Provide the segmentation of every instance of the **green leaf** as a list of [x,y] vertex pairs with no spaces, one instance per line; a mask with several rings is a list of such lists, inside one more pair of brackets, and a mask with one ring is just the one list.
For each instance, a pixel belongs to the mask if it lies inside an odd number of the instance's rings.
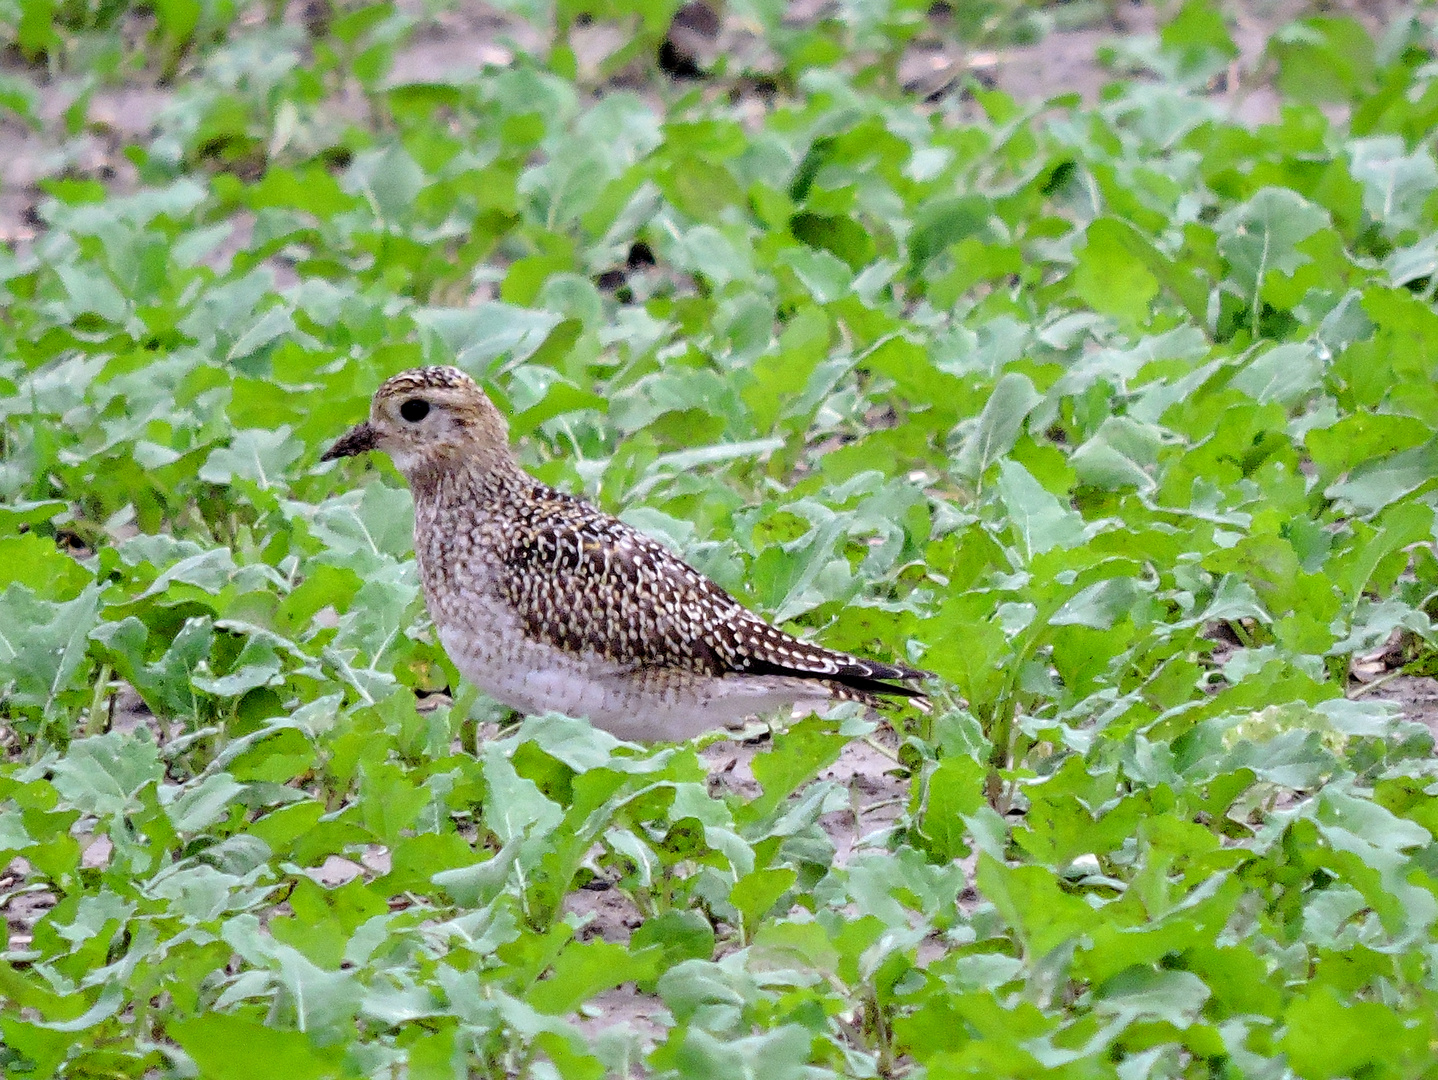
[[588,943],[570,942],[556,960],[549,977],[534,984],[525,999],[543,1014],[560,1015],[569,1012],[597,993],[631,981],[649,981],[658,974],[661,953],[657,950],[639,956],[622,946],[602,941],[593,941]]
[[423,308],[413,312],[413,318],[426,344],[426,354],[434,357],[434,362],[455,364],[480,372],[493,360],[506,355],[513,361],[522,361],[533,355],[562,321],[562,316],[549,312],[529,310],[500,303],[488,303],[469,309]]
[[1228,261],[1233,279],[1245,296],[1255,301],[1261,296],[1268,276],[1274,272],[1291,276],[1310,260],[1310,256],[1298,250],[1301,243],[1330,224],[1328,213],[1287,188],[1268,187],[1257,192],[1248,201],[1224,214],[1215,225],[1218,236],[1218,250]]
[[1398,451],[1420,447],[1432,438],[1432,429],[1415,418],[1382,413],[1375,414],[1365,411],[1345,415],[1330,426],[1315,428],[1308,432],[1305,442],[1313,461],[1319,467],[1321,479],[1331,483],[1343,473],[1359,465],[1385,457]]
[[1163,434],[1158,426],[1139,422],[1128,417],[1111,416],[1104,420],[1097,431],[1071,454],[1069,462],[1081,483],[1112,491],[1132,487],[1142,492],[1151,490],[1157,485],[1154,478]]
[[1269,40],[1268,51],[1279,64],[1278,85],[1285,95],[1307,102],[1343,101],[1354,100],[1366,93],[1372,85],[1375,61],[1373,40],[1360,22],[1350,16],[1323,16],[1296,21],[1283,27]]
[[506,848],[511,844],[518,844],[518,860],[526,868],[538,862],[549,845],[549,838],[564,817],[561,807],[546,797],[532,780],[518,775],[510,761],[498,747],[492,744],[486,748],[484,759],[484,774],[487,785],[484,804],[484,822]]
[[1008,373],[999,380],[980,414],[964,434],[954,462],[955,472],[971,479],[980,479],[992,463],[999,460],[1013,448],[1025,420],[1041,399],[1030,380],[1022,374]]
[[262,490],[275,486],[288,469],[304,452],[303,444],[291,435],[287,425],[273,430],[251,429],[236,432],[229,446],[214,450],[199,470],[199,478],[213,484],[229,484],[240,478],[254,481]]
[[13,502],[0,507],[0,534],[7,534],[18,531],[26,526],[32,526],[49,521],[69,507],[64,501],[48,500]]
[[1286,406],[1292,405],[1322,385],[1324,370],[1312,347],[1306,343],[1288,343],[1262,352],[1233,378],[1231,385],[1249,395],[1260,403],[1274,401]]
[[1155,252],[1146,259],[1133,251],[1134,246],[1145,243],[1135,229],[1126,223],[1109,218],[1100,218],[1090,223],[1085,233],[1085,243],[1077,252],[1077,263],[1073,277],[1075,293],[1095,311],[1114,316],[1125,327],[1136,327],[1148,323],[1151,313],[1150,306],[1160,291],[1160,281],[1147,267],[1148,260],[1162,257]]
[[1061,545],[1070,546],[1082,541],[1084,529],[1081,517],[1067,508],[1053,495],[1043,488],[1023,465],[1007,460],[1001,463],[997,492],[1006,509],[1012,528],[1025,556],[1030,559]]
[[221,1080],[238,1080],[252,1075],[254,1060],[265,1060],[265,1067],[294,1080],[314,1080],[341,1075],[342,1044],[319,1047],[303,1032],[281,1030],[238,1015],[211,1013],[170,1024],[167,1031],[205,1076]]
[[1408,153],[1402,139],[1395,136],[1382,136],[1368,139],[1353,140],[1349,145],[1353,178],[1363,185],[1363,206],[1366,213],[1388,236],[1396,238],[1409,230],[1427,230],[1429,226],[1425,211],[1427,200],[1438,187],[1438,165],[1430,154],[1423,152]]
[[210,655],[215,635],[212,619],[201,617],[186,619],[174,635],[164,653],[154,662],[147,661],[149,633],[141,620],[133,615],[115,623],[101,623],[92,633],[93,640],[100,644],[117,671],[135,688],[147,705],[157,716],[198,718],[202,699],[191,679]]
[[1222,12],[1206,0],[1186,0],[1177,13],[1160,30],[1160,41],[1165,50],[1179,53],[1184,58],[1179,72],[1186,77],[1201,76],[1206,78],[1238,56],[1239,52],[1227,29]]
[[1296,996],[1285,1012],[1285,1031],[1278,1043],[1295,1072],[1306,1080],[1325,1080],[1354,1074],[1366,1068],[1401,1067],[1403,1062],[1426,1050],[1423,1029],[1408,1027],[1392,1010],[1377,1002],[1359,1001],[1343,1004],[1331,986],[1316,986],[1309,994]]
[[1438,475],[1438,438],[1426,444],[1355,468],[1346,480],[1328,486],[1323,493],[1329,498],[1343,501],[1360,513],[1373,513],[1433,483]]
[[1049,618],[1049,626],[1083,626],[1099,630],[1111,629],[1120,619],[1136,614],[1136,610],[1143,610],[1149,590],[1144,583],[1132,577],[1125,576],[1110,578],[1094,583],[1070,598]]
[[680,236],[675,243],[672,258],[679,268],[701,276],[721,288],[734,281],[748,281],[753,275],[753,266],[748,257],[721,230],[709,225],[697,225]]
[[794,884],[797,879],[797,871],[787,867],[771,867],[767,868],[757,868],[740,878],[730,891],[729,901],[740,914],[743,927],[747,930],[757,927]]
[[52,767],[55,790],[79,809],[100,816],[114,815],[138,808],[137,794],[146,784],[159,782],[165,774],[155,744],[146,736],[134,737],[114,732],[73,742],[66,755]]
[[189,785],[165,809],[178,833],[196,833],[211,827],[229,814],[233,802],[246,790],[228,772],[216,772],[203,777],[195,784]]
[[988,200],[980,195],[974,194],[952,198],[936,199],[921,206],[914,215],[914,231],[909,241],[910,274],[915,276],[925,270],[929,262],[949,246],[971,236],[985,234],[992,218],[992,210]]
[[1001,918],[1014,932],[1026,956],[1036,960],[1063,944],[1074,941],[1096,923],[1098,916],[1082,899],[1062,891],[1054,872],[1038,866],[1007,867],[985,854],[980,854],[975,882],[980,892],[993,903]]
[[360,154],[350,167],[347,178],[361,196],[366,200],[383,223],[393,224],[406,220],[413,212],[416,198],[425,185],[426,178],[422,169],[404,150],[395,145],[384,149]]
[[361,822],[380,842],[392,847],[399,839],[402,832],[413,824],[421,811],[431,798],[430,793],[407,776],[403,770],[387,764],[366,765],[361,772],[359,798]]
[[825,723],[815,718],[810,718],[792,726],[775,740],[769,751],[754,758],[751,765],[754,777],[763,789],[763,794],[741,809],[744,820],[761,821],[779,807],[780,803],[801,785],[837,759],[846,741],[844,737],[825,729]]
[[41,600],[27,587],[15,581],[0,596],[0,685],[9,684],[11,700],[22,706],[48,710],[60,694],[71,688],[74,680],[82,673],[87,658],[88,636],[98,621],[102,588],[95,584],[87,585],[75,599],[58,603]]
[[470,908],[481,908],[491,903],[507,887],[524,838],[520,837],[508,842],[489,859],[476,863],[444,869],[434,873],[430,879],[457,903]]
[[1127,1021],[1142,1019],[1164,1021],[1181,1030],[1188,1027],[1197,1020],[1210,996],[1209,988],[1198,976],[1186,971],[1155,970],[1147,967],[1133,967],[1107,981],[1097,994],[1096,1011],[1115,1015]]
[[970,757],[944,757],[924,780],[919,790],[918,823],[926,846],[934,858],[945,861],[960,858],[968,854],[966,818],[985,804],[984,785],[988,769]]
[[657,973],[667,970],[684,961],[692,959],[707,961],[712,959],[716,942],[715,932],[708,919],[698,912],[690,910],[669,910],[646,920],[630,935],[630,951],[639,952],[654,946],[662,950],[663,960],[657,967]]
[[15,536],[0,537],[0,586],[8,586],[15,581],[39,590],[35,594],[40,600],[61,601],[74,599],[93,578],[75,559],[61,552],[53,541],[32,532]]
[[672,1054],[672,1066],[684,1078],[753,1077],[763,1076],[768,1080],[796,1080],[809,1074],[810,1043],[813,1037],[807,1028],[791,1022],[761,1033],[737,1039],[719,1039],[698,1027],[686,1029],[681,1045]]

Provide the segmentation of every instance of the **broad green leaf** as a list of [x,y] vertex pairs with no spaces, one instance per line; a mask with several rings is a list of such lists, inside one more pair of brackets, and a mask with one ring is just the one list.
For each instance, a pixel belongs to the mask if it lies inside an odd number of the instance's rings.
[[150,738],[110,733],[75,741],[65,756],[53,766],[54,782],[57,791],[74,805],[96,815],[113,815],[138,808],[136,797],[143,785],[160,782],[164,772],[156,747]]
[[1352,471],[1346,480],[1329,485],[1324,492],[1327,497],[1343,501],[1360,513],[1373,513],[1433,483],[1438,473],[1438,438],[1425,444],[1360,466]]
[[968,756],[944,757],[916,790],[918,822],[926,845],[937,860],[948,860],[962,857],[969,852],[965,837],[967,830],[966,818],[984,804],[983,783],[986,771],[978,762]]
[[381,221],[386,224],[396,224],[408,218],[413,211],[416,197],[425,185],[426,178],[422,169],[408,154],[398,147],[359,154],[351,166],[346,178],[353,191],[364,198]]
[[287,470],[304,453],[302,444],[292,437],[288,428],[283,426],[273,431],[252,429],[236,432],[230,446],[214,450],[199,471],[200,478],[212,484],[229,484],[240,478],[254,481],[262,490],[276,486]]
[[530,358],[562,320],[562,316],[554,313],[524,309],[501,303],[489,303],[470,309],[422,308],[415,311],[412,316],[426,342],[427,352],[438,363],[452,363],[481,373],[494,360],[506,355],[515,362]]
[[754,758],[751,766],[755,778],[763,789],[763,794],[743,808],[743,816],[750,821],[759,821],[772,812],[803,783],[837,759],[845,741],[843,737],[826,730],[820,720],[810,719],[794,725],[775,739],[772,749]]
[[737,881],[730,892],[729,901],[739,913],[746,931],[756,928],[794,884],[797,879],[797,871],[786,867],[755,868]]
[[228,814],[232,803],[246,790],[227,772],[216,772],[206,776],[193,786],[188,786],[165,808],[176,830],[182,833],[194,833],[211,827]]
[[637,952],[656,946],[664,952],[664,959],[660,971],[666,970],[685,960],[694,959],[706,961],[712,959],[716,941],[715,933],[708,919],[698,912],[690,910],[670,910],[648,919],[634,931],[630,939],[630,950]]
[[1159,293],[1161,282],[1146,265],[1149,260],[1164,258],[1155,251],[1146,258],[1133,252],[1133,247],[1146,243],[1128,223],[1101,217],[1089,224],[1085,234],[1085,244],[1078,252],[1078,260],[1073,277],[1075,293],[1095,311],[1113,316],[1126,326],[1139,326],[1147,323],[1151,314],[1150,306]]
[[1275,272],[1291,276],[1310,259],[1298,249],[1299,244],[1330,223],[1327,213],[1290,189],[1269,187],[1261,190],[1245,203],[1225,214],[1216,224],[1219,252],[1228,260],[1234,280],[1245,296],[1255,301],[1260,297],[1268,275]]
[[1155,485],[1154,479],[1163,433],[1156,425],[1144,424],[1127,417],[1107,417],[1090,439],[1076,449],[1069,460],[1080,481],[1093,486],[1110,490],[1132,487],[1140,491],[1150,491]]
[[94,584],[86,586],[76,598],[59,603],[41,600],[26,586],[13,581],[0,597],[0,680],[9,685],[11,699],[24,707],[48,709],[60,694],[72,688],[72,680],[82,673],[87,658],[88,634],[97,625],[102,588]]
[[1030,380],[1022,375],[1010,373],[999,380],[982,411],[964,433],[954,463],[955,470],[962,476],[976,480],[982,477],[989,466],[1011,450],[1026,418],[1041,399]]
[[340,1046],[322,1046],[300,1031],[276,1029],[243,1015],[210,1013],[185,1020],[170,1026],[170,1034],[203,1074],[221,1080],[235,1080],[252,1075],[254,1061],[258,1054],[266,1063],[266,1068],[296,1080],[316,1080],[337,1075],[341,1058]]
[[1356,100],[1370,88],[1374,74],[1374,42],[1362,25],[1353,17],[1333,15],[1305,19],[1285,25],[1268,42],[1268,51],[1279,64],[1278,84],[1284,93],[1300,101],[1311,102]]
[[1210,995],[1209,989],[1199,977],[1187,971],[1155,970],[1136,966],[1107,981],[1099,992],[1097,1006],[1099,1012],[1114,1014],[1125,1019],[1151,1019],[1165,1021],[1180,1029],[1185,1028],[1197,1020]]
[[1402,140],[1391,135],[1355,140],[1349,146],[1353,177],[1362,184],[1364,209],[1386,234],[1395,238],[1410,230],[1426,230],[1429,226],[1424,214],[1424,203],[1438,187],[1438,165],[1430,154],[1423,152],[1408,154]]
[[1011,461],[1003,461],[996,490],[1007,511],[1011,526],[1025,556],[1031,558],[1060,545],[1073,545],[1081,540],[1084,532],[1081,516],[1067,508],[1053,495],[1042,487],[1029,471],[1019,464]]
[[1363,1068],[1414,1061],[1427,1048],[1420,1045],[1425,1036],[1421,1030],[1409,1027],[1389,1009],[1377,1002],[1357,1001],[1344,1004],[1331,986],[1315,986],[1310,993],[1295,997],[1285,1012],[1285,1031],[1280,1044],[1294,1070],[1306,1080],[1323,1080],[1352,1074]]
[[1306,436],[1306,444],[1314,463],[1320,468],[1320,477],[1330,482],[1337,479],[1339,475],[1355,467],[1398,452],[1421,446],[1432,438],[1432,430],[1414,418],[1364,410],[1348,414],[1330,426],[1313,428]]
[[650,980],[657,974],[661,954],[656,950],[639,956],[622,946],[600,941],[585,943],[571,942],[558,957],[548,978],[535,984],[526,997],[529,1003],[541,1012],[553,1015],[568,1013],[595,994],[626,982]]
[[1049,619],[1049,626],[1077,625],[1100,630],[1108,630],[1120,619],[1136,614],[1146,609],[1146,599],[1150,591],[1141,580],[1128,576],[1109,578],[1087,587],[1066,601]]
[[37,598],[48,601],[62,601],[74,599],[93,578],[75,559],[61,552],[53,540],[28,532],[20,535],[0,537],[0,587],[18,582],[36,591]]
[[1323,367],[1311,347],[1304,343],[1291,343],[1278,346],[1260,354],[1235,376],[1230,385],[1248,394],[1261,403],[1275,401],[1285,405],[1292,405],[1322,385]]
[[49,521],[67,508],[67,504],[60,500],[51,499],[28,502],[19,502],[0,507],[0,533],[8,534],[26,527]]
[[687,1029],[682,1042],[670,1059],[683,1077],[765,1077],[774,1080],[796,1080],[809,1074],[808,1063],[812,1033],[806,1028],[792,1022],[752,1036],[730,1040],[719,1039],[696,1027]]
[[993,903],[1001,918],[1015,933],[1027,959],[1031,962],[1037,961],[1054,949],[1081,936],[1096,923],[1098,916],[1091,907],[1078,897],[1062,891],[1054,872],[1038,866],[1005,867],[986,854],[980,854],[975,882],[981,894]]

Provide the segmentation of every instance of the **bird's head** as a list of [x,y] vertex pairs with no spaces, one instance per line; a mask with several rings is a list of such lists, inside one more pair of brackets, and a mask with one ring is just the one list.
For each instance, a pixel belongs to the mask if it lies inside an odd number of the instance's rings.
[[483,466],[498,467],[513,460],[508,443],[508,423],[472,377],[455,367],[435,366],[407,370],[390,378],[380,386],[373,397],[369,418],[342,435],[320,459],[326,461],[376,450],[385,452],[411,483],[429,471],[470,461]]

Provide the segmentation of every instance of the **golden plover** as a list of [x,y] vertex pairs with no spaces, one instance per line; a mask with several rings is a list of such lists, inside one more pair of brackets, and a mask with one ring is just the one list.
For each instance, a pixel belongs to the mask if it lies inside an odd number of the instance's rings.
[[623,739],[677,741],[732,724],[747,716],[797,704],[815,708],[838,700],[878,705],[883,694],[924,700],[918,690],[901,682],[928,676],[909,666],[872,662],[800,640],[771,626],[657,542],[578,498],[555,490],[523,472],[510,448],[506,420],[472,378],[454,367],[427,367],[401,372],[378,387],[368,419],[349,430],[321,458],[331,460],[375,450],[387,452],[411,487],[415,503],[415,546],[427,605],[444,647],[463,676],[505,704],[529,713],[551,710],[585,719]]

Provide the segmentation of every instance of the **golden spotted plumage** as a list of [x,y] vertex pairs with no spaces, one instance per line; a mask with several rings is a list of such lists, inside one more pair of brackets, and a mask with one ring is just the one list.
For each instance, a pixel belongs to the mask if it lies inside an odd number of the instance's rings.
[[926,674],[908,666],[873,662],[802,641],[769,625],[654,540],[576,497],[559,492],[523,472],[509,450],[505,420],[470,377],[452,366],[405,371],[384,383],[375,394],[370,419],[341,437],[325,458],[387,450],[411,484],[416,503],[415,542],[426,599],[442,640],[462,674],[494,696],[526,712],[550,709],[584,717],[624,738],[682,739],[779,706],[852,700],[878,706],[883,695],[923,698],[903,682]]

